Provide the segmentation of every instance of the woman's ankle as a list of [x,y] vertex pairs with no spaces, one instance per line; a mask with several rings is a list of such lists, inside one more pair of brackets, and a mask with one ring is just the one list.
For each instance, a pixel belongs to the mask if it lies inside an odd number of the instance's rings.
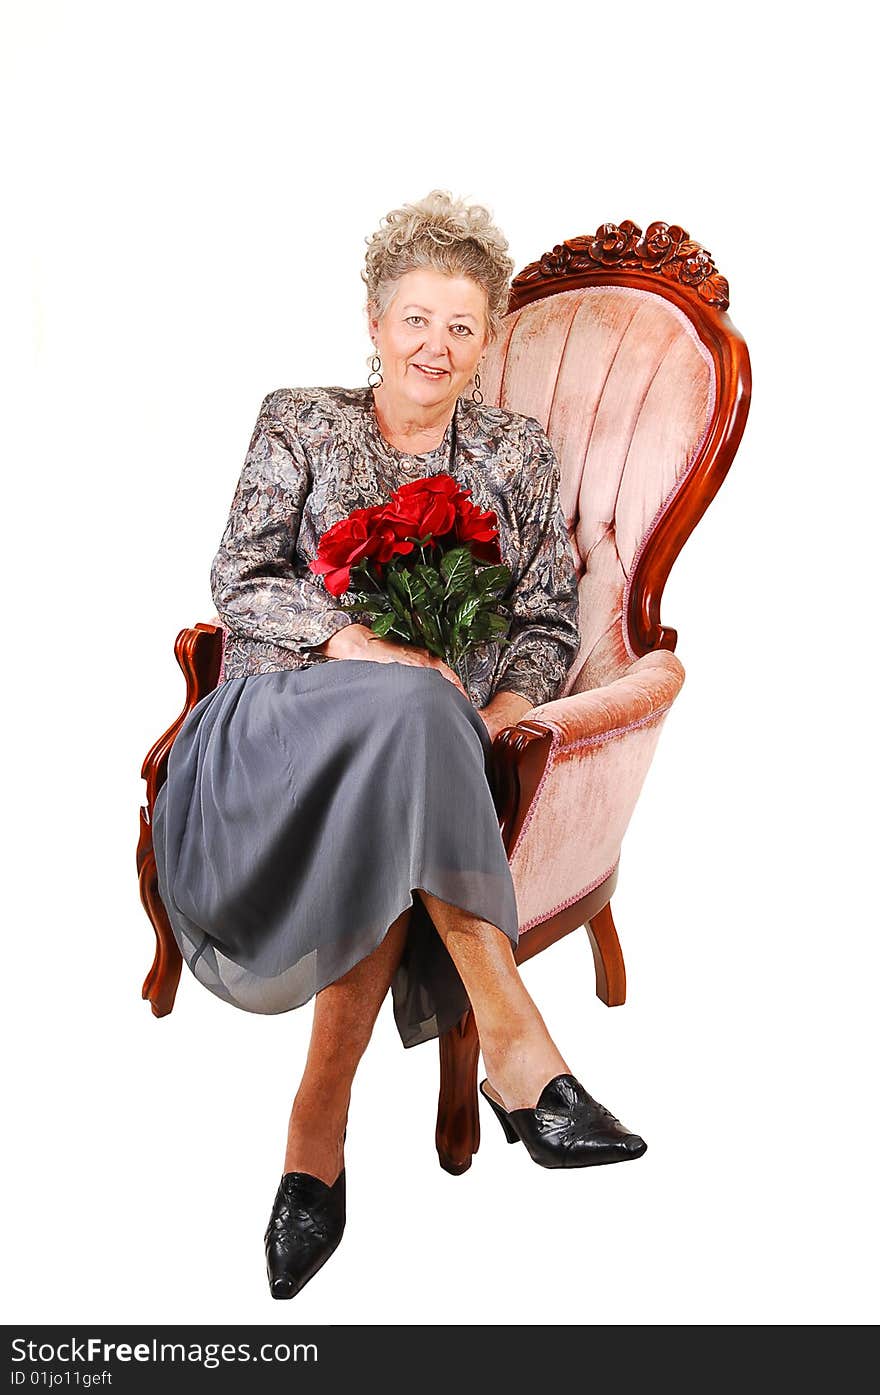
[[489,1083],[500,1096],[507,1111],[534,1106],[544,1086],[557,1075],[569,1072],[569,1067],[554,1043],[545,1032],[533,1030],[484,1041],[481,1037],[481,1049]]
[[344,1145],[342,1137],[330,1137],[297,1133],[289,1136],[282,1169],[284,1173],[295,1171],[307,1172],[332,1186],[344,1164]]
[[284,1166],[284,1171],[307,1171],[332,1185],[343,1163],[344,1137],[347,1124],[347,1111],[311,1111],[295,1105],[289,1121]]

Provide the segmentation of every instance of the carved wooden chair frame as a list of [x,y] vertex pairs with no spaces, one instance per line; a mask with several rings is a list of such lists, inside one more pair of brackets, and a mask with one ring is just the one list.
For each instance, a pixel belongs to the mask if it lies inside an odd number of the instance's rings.
[[[512,283],[508,314],[542,298],[591,285],[621,285],[661,295],[687,315],[713,359],[717,389],[714,414],[698,456],[639,555],[629,591],[628,634],[637,657],[657,649],[675,650],[678,632],[659,621],[663,588],[677,556],[719,489],[733,461],[745,427],[751,394],[751,374],[747,346],[726,313],[729,306],[728,281],[717,272],[709,252],[677,225],[653,222],[645,233],[629,219],[621,224],[603,224],[595,233],[566,240],[519,273]],[[168,757],[179,729],[198,701],[217,686],[221,666],[222,628],[201,622],[179,632],[173,649],[187,686],[182,713],[148,751],[142,767],[147,803],[141,806],[137,864],[141,901],[156,933],[155,955],[141,992],[158,1018],[172,1011],[183,962],[158,890],[151,826],[155,798],[166,777]],[[468,1169],[480,1140],[477,1088],[479,1040],[472,1011],[468,1009],[456,1026],[439,1037],[440,1084],[435,1141],[441,1166],[455,1175]],[[585,927],[593,953],[597,996],[610,1007],[625,1002],[625,966],[610,907],[618,865],[592,892],[521,935],[515,958],[520,964],[577,928]],[[541,721],[525,719],[498,734],[493,744],[493,791],[505,848],[511,850],[527,817],[548,760],[553,733]]]

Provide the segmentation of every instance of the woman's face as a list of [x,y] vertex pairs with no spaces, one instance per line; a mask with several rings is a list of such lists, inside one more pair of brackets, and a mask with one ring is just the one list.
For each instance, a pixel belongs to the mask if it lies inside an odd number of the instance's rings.
[[[383,382],[377,391],[404,410],[407,406],[437,409],[447,405],[451,414],[455,401],[471,378],[488,343],[486,290],[469,278],[448,276],[429,267],[410,271],[398,280],[396,291],[381,320],[370,318],[370,331],[381,360]],[[442,370],[435,373],[422,371],[422,367]]]

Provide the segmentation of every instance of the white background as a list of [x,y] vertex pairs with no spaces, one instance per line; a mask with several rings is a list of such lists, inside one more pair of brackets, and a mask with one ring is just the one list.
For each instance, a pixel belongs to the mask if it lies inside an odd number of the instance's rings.
[[[856,5],[741,5],[684,12],[651,5],[513,8],[508,4],[318,6],[18,1],[3,9],[4,234],[5,656],[3,1027],[6,1039],[6,1322],[815,1324],[874,1321],[876,1164],[875,621],[868,566],[876,513],[876,223],[869,218],[868,55]],[[472,1170],[457,1179],[439,1169],[434,1146],[437,1046],[402,1050],[387,1000],[355,1083],[346,1149],[349,1222],[340,1250],[290,1305],[269,1298],[261,1240],[281,1168],[288,1111],[303,1065],[312,1007],[273,1018],[239,1012],[209,995],[184,968],[174,1013],[157,1021],[139,995],[154,947],[135,881],[141,760],[183,704],[174,636],[213,613],[207,575],[262,396],[278,386],[365,383],[369,349],[360,276],[365,241],[386,211],[439,186],[490,206],[520,268],[559,241],[626,218],[683,223],[731,282],[730,316],[750,346],[755,388],[746,433],[727,481],[674,568],[661,608],[687,673],[626,837],[613,907],[630,975],[627,1005],[609,1011],[595,996],[588,939],[579,931],[523,967],[524,978],[574,1073],[650,1144],[638,1165],[551,1173],[507,1145],[490,1114]]]

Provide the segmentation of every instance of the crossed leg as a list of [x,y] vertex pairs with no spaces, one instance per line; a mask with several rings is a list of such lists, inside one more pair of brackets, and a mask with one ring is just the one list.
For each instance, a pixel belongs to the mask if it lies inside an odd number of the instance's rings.
[[[392,924],[379,946],[344,975],[316,995],[311,1038],[304,1072],[290,1115],[284,1171],[305,1170],[332,1185],[343,1165],[343,1141],[354,1077],[403,952],[412,909],[408,907]],[[508,937],[496,927],[422,889],[416,888],[463,981],[473,1008],[489,1082],[487,1088],[507,1110],[534,1106],[545,1083],[558,1074],[569,1071],[521,978]]]
[[545,1084],[553,1077],[570,1069],[556,1047],[537,1007],[522,981],[509,938],[498,928],[420,888],[418,892],[454,962],[470,999],[480,1040],[480,1046],[488,1078],[487,1090],[508,1110],[535,1106]]

